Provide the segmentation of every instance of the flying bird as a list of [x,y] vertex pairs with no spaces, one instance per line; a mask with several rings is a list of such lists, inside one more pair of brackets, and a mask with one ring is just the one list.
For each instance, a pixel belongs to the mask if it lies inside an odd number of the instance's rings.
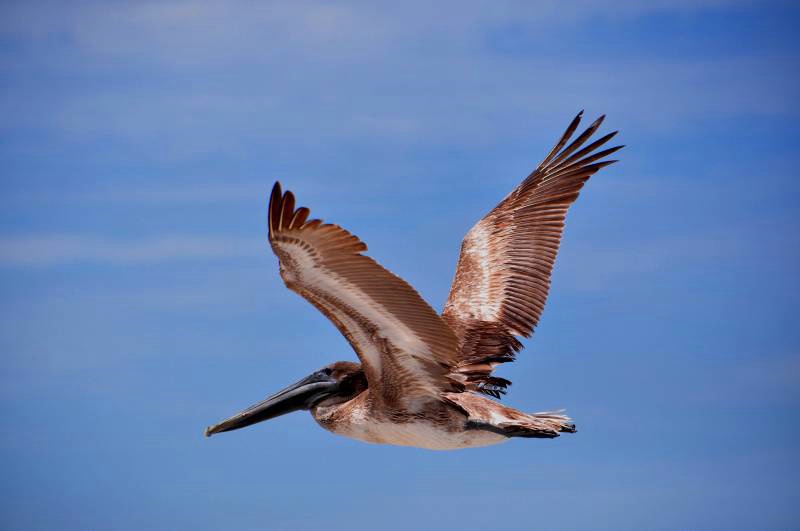
[[602,160],[624,146],[598,150],[617,134],[616,130],[587,144],[605,118],[601,116],[567,146],[583,116],[579,112],[550,153],[526,179],[470,230],[463,241],[454,280],[444,310],[440,315],[406,282],[364,254],[368,246],[344,228],[309,218],[310,209],[296,206],[294,195],[275,182],[269,202],[269,242],[279,260],[280,274],[287,287],[305,298],[334,323],[355,351],[361,363],[338,360],[264,400],[206,430],[206,435],[235,430],[297,410],[309,410],[317,423],[331,432],[363,441],[443,450],[492,445],[513,437],[550,438],[577,431],[570,418],[559,412],[525,413],[498,402],[511,382],[492,374],[497,365],[512,361],[523,346],[519,338],[530,337],[543,312],[567,212],[589,177],[615,160]]

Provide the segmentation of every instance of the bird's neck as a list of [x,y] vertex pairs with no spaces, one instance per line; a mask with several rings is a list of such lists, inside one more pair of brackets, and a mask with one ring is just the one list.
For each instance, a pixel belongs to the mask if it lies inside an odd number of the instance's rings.
[[368,417],[371,417],[369,403],[369,390],[367,390],[348,401],[327,405],[319,405],[312,408],[311,413],[314,418],[321,426],[330,431],[338,433],[348,430],[348,426],[360,424],[366,421]]

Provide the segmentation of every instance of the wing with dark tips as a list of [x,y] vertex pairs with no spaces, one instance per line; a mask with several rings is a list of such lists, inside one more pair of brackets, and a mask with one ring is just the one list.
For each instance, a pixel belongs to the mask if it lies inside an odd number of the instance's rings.
[[562,236],[566,214],[588,179],[600,169],[617,161],[601,159],[624,147],[619,146],[597,151],[617,134],[610,133],[584,146],[605,119],[603,115],[568,145],[581,120],[582,112],[571,122],[564,134],[544,160],[526,179],[485,217],[472,228],[463,241],[455,278],[442,316],[459,337],[460,361],[456,371],[466,376],[471,388],[498,397],[511,382],[490,375],[497,364],[514,360],[515,354],[523,347],[517,337],[529,337],[540,319],[549,291],[551,274]]
[[365,370],[371,395],[384,402],[384,407],[412,410],[426,398],[437,397],[442,391],[463,389],[463,385],[449,371],[457,362],[457,340],[451,329],[409,284],[363,254],[368,248],[362,241],[341,227],[316,220],[308,220],[309,210],[303,207],[295,209],[295,198],[291,192],[282,193],[278,182],[271,194],[269,213],[269,237],[271,245],[280,262],[280,273],[286,285],[309,301],[331,320],[356,351]]

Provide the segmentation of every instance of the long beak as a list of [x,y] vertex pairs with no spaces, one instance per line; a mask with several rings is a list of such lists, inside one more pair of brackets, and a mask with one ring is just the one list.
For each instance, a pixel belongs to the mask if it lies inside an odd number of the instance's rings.
[[208,438],[214,434],[238,429],[283,415],[291,412],[309,408],[320,399],[336,392],[339,383],[323,371],[318,371],[262,401],[219,423],[206,429],[205,434]]

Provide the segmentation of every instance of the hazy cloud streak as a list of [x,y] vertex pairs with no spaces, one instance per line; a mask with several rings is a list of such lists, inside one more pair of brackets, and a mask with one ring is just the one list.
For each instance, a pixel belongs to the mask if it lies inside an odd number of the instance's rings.
[[134,240],[110,239],[76,235],[51,235],[30,237],[7,237],[0,239],[0,264],[7,266],[30,266],[41,267],[80,263],[85,264],[89,263],[109,265],[152,264],[182,260],[213,259],[229,257],[256,256],[264,253],[264,245],[262,241],[216,236],[163,236],[154,238]]

